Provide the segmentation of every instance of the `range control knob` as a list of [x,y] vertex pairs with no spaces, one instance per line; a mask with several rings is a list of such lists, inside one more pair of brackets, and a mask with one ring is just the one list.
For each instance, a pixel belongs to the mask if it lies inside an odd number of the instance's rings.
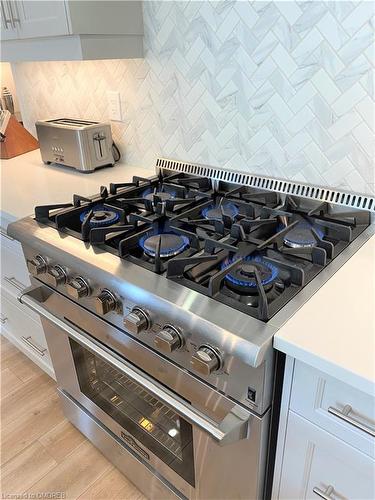
[[177,328],[172,325],[165,325],[161,331],[155,336],[154,341],[155,345],[163,352],[169,353],[182,347],[183,343],[183,338]]
[[139,308],[134,308],[124,319],[124,326],[130,333],[134,334],[138,334],[145,330],[147,330],[150,326],[150,321],[148,316],[146,312]]
[[107,314],[108,312],[115,311],[118,305],[117,300],[114,294],[110,291],[106,289],[103,289],[98,296],[95,297],[95,308],[97,313],[103,315]]
[[190,363],[193,369],[199,373],[204,376],[208,376],[213,372],[219,369],[222,365],[222,359],[220,353],[213,347],[205,345],[201,345],[192,357]]
[[67,275],[65,270],[59,265],[56,265],[49,267],[48,271],[46,275],[45,279],[47,283],[55,287],[65,284],[67,280]]
[[91,291],[89,286],[85,279],[79,276],[77,277],[76,277],[67,284],[67,291],[69,295],[76,299],[79,299],[83,297],[87,297],[90,295]]
[[27,260],[27,266],[30,273],[35,276],[46,273],[48,265],[46,260],[40,255],[36,255],[33,259]]

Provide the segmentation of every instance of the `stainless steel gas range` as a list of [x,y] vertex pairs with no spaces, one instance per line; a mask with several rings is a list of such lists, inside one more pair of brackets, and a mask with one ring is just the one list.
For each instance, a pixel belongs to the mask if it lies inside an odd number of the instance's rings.
[[10,225],[9,234],[21,242],[34,285],[18,299],[41,316],[66,416],[121,470],[150,498],[184,497],[202,499],[256,499],[266,495],[265,482],[272,477],[272,434],[269,421],[277,422],[277,403],[274,396],[282,385],[282,370],[276,370],[272,339],[275,332],[374,232],[370,217],[375,208],[374,198],[159,158],[154,178],[134,178],[132,183],[103,185],[98,194],[90,198],[74,195],[72,203],[36,207],[35,214]]

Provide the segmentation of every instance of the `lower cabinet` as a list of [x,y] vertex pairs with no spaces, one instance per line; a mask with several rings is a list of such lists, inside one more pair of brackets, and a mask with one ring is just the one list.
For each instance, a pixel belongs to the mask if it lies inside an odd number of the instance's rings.
[[375,399],[373,395],[365,393],[308,365],[287,356],[281,406],[272,498],[286,500],[298,499],[353,500],[375,500],[375,434],[374,417]]
[[52,366],[44,333],[39,316],[31,311],[17,300],[17,296],[26,288],[30,285],[29,274],[26,265],[21,245],[15,240],[7,235],[5,228],[1,227],[1,261],[0,272],[1,286],[0,290],[1,294],[1,302],[0,321],[1,333],[20,350],[52,377],[54,377],[54,372]]
[[279,494],[279,498],[287,500],[296,499],[315,499],[319,498],[370,500],[375,499],[374,474],[374,461],[368,456],[358,451],[349,445],[289,410]]
[[30,315],[27,309],[18,302],[16,297],[2,287],[1,290],[1,310],[0,315],[1,329],[1,333],[21,351],[53,378],[55,378],[43,329],[39,317],[34,314]]

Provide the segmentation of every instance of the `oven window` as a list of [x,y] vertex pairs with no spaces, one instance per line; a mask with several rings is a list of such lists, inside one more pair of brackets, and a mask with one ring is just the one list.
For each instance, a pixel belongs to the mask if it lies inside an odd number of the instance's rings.
[[129,440],[125,437],[129,434],[187,481],[190,485],[195,486],[194,472],[193,439],[192,426],[167,406],[142,387],[101,359],[82,347],[73,340],[69,338],[81,392],[124,428],[125,433],[121,436],[129,445]]

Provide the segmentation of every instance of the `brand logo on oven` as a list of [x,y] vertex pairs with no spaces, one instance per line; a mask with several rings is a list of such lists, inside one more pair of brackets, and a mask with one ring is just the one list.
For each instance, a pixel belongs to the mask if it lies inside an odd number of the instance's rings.
[[148,453],[142,448],[138,445],[132,436],[122,431],[121,432],[121,438],[136,451],[144,458],[150,461],[150,457]]

